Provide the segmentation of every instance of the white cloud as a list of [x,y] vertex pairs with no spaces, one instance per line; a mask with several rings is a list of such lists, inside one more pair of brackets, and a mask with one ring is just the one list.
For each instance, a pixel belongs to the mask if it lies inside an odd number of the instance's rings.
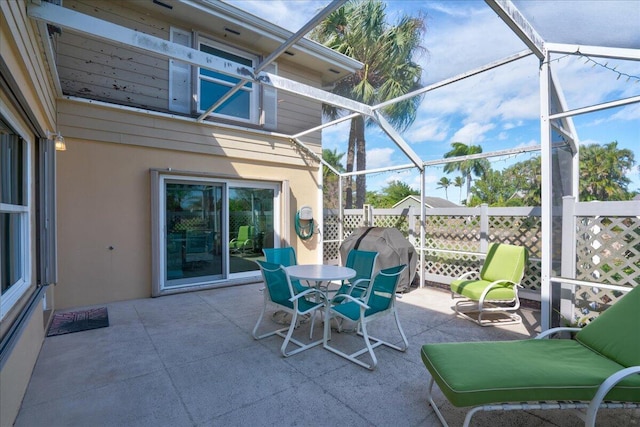
[[404,135],[407,141],[411,143],[420,143],[430,141],[444,141],[449,133],[449,127],[447,122],[443,118],[433,117],[419,120],[417,126],[415,123]]
[[371,149],[367,149],[366,153],[366,157],[367,169],[373,169],[380,168],[391,165],[391,157],[395,150],[388,148],[373,148]]
[[451,142],[461,142],[467,144],[467,145],[474,144],[476,145],[484,140],[485,140],[485,133],[493,129],[495,125],[489,123],[487,124],[483,124],[475,122],[467,124],[456,132],[454,134],[451,138]]

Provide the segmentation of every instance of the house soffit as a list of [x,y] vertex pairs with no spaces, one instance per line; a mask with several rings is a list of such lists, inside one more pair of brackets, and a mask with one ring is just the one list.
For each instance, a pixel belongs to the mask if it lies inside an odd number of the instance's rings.
[[[232,45],[248,47],[252,50],[266,55],[275,50],[290,37],[292,33],[221,1],[191,0],[169,0],[155,1],[150,0],[133,2],[127,6],[191,30],[199,31]],[[285,61],[319,72],[324,86],[328,86],[362,68],[361,63],[308,39],[301,39],[284,54],[278,60]]]

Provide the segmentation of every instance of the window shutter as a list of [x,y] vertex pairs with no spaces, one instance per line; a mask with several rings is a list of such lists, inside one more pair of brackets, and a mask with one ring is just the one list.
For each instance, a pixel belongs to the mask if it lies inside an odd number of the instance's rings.
[[[263,114],[262,115],[263,124],[266,129],[273,130],[277,130],[277,106],[278,102],[277,97],[277,89],[269,86],[262,86],[263,90],[262,109]],[[267,66],[264,71],[273,74],[277,74],[277,64],[273,63]]]
[[[174,60],[170,60],[169,65],[169,110],[184,113],[191,113],[191,68],[189,64]],[[170,41],[177,44],[188,47],[192,47],[192,36],[190,32],[172,27],[170,31]]]
[[38,158],[39,166],[37,189],[39,200],[39,206],[37,210],[37,217],[39,228],[38,240],[39,258],[40,265],[38,275],[38,283],[41,285],[48,285],[57,283],[57,258],[56,225],[56,189],[55,185],[56,165],[55,157],[56,153],[53,139],[47,139],[43,138],[39,140]]

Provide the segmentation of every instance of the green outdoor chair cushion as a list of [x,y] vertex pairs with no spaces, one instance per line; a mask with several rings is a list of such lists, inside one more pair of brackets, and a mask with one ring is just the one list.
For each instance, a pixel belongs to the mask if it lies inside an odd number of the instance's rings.
[[509,280],[518,284],[522,278],[527,260],[527,255],[525,247],[506,244],[491,243],[489,246],[484,264],[480,274],[480,278],[492,282],[498,280]]
[[635,366],[640,366],[640,286],[637,286],[616,302],[580,331],[576,336],[577,341],[608,358],[609,358],[626,367]]
[[[458,294],[475,301],[479,300],[482,293],[491,282],[484,280],[454,280],[450,285],[451,291]],[[513,284],[509,285],[505,284],[506,285],[499,285],[492,289],[487,295],[485,299],[487,300],[500,301],[512,301],[515,297],[514,286]]]
[[[561,339],[532,339],[519,341],[451,343],[429,344],[422,346],[421,355],[423,362],[444,394],[453,405],[460,407],[475,406],[493,403],[545,401],[588,401],[593,398],[598,388],[605,379],[624,367],[590,350],[575,340]],[[609,392],[606,400],[616,400],[640,402],[640,374],[625,379]]]

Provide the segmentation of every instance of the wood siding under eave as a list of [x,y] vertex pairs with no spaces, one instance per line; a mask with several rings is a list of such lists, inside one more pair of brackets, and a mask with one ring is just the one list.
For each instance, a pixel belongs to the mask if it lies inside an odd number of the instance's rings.
[[[58,40],[57,59],[62,88],[65,95],[84,98],[155,111],[170,113],[169,108],[169,60],[115,44],[63,31]],[[171,23],[164,21],[161,16],[155,17],[131,7],[127,2],[108,2],[100,3],[70,0],[65,2],[64,6],[85,14],[92,16],[168,40]],[[282,91],[278,91],[277,133],[294,134],[322,124],[322,103]],[[318,88],[322,77],[318,72],[287,62],[284,56],[278,60],[278,75]],[[321,141],[321,131],[306,136],[309,143],[319,145]],[[185,27],[185,29],[200,31],[202,35],[207,35],[206,29],[194,29]],[[251,46],[236,46],[251,53]],[[240,126],[255,126],[239,123]],[[265,56],[271,52],[260,52]]]
[[42,44],[36,22],[30,19],[27,15],[26,1],[0,1],[0,73],[7,73],[4,77],[11,84],[15,85],[13,89],[19,100],[25,104],[21,106],[26,112],[34,125],[41,127],[37,131],[55,130],[56,109],[55,92],[49,71],[49,67],[42,53]]
[[[240,159],[258,159],[262,162],[270,162],[297,167],[318,167],[318,162],[308,154],[301,151],[287,138],[263,132],[255,132],[248,129],[221,127],[210,123],[198,123],[192,120],[151,113],[86,101],[60,100],[58,111],[61,129],[66,137],[82,140],[116,143],[214,155]],[[321,147],[311,144],[317,155],[321,155]]]

